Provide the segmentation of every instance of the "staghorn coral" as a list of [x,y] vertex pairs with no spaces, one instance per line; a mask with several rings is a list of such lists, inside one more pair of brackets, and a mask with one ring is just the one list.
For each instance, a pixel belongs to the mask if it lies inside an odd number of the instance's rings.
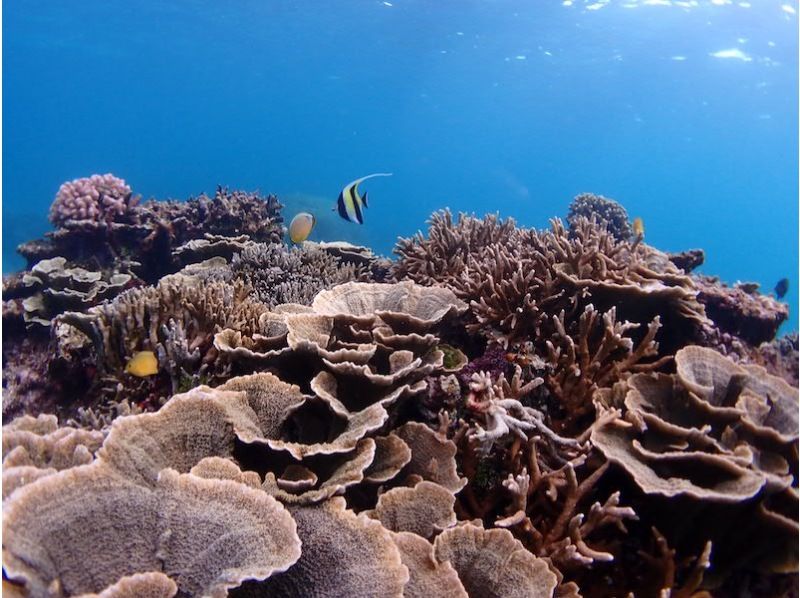
[[523,440],[527,440],[530,433],[534,432],[546,435],[549,439],[565,445],[579,446],[574,440],[561,437],[551,431],[543,422],[544,415],[535,409],[522,404],[519,400],[544,382],[541,378],[534,379],[523,386],[521,382],[521,368],[516,365],[516,372],[510,383],[502,375],[495,385],[487,373],[474,373],[470,385],[470,393],[465,400],[467,408],[482,418],[486,425],[486,430],[477,423],[474,431],[469,433],[468,438],[477,442],[481,447],[481,451],[488,454],[495,442],[513,435]]
[[[192,276],[172,275],[161,280],[157,286],[133,289],[118,296],[112,301],[89,309],[86,313],[68,312],[58,317],[56,331],[62,360],[71,363],[87,363],[96,369],[90,396],[116,402],[126,400],[147,408],[155,407],[172,393],[202,382],[228,378],[224,365],[217,360],[217,352],[213,345],[214,334],[229,325],[252,335],[260,331],[259,319],[267,307],[248,297],[248,289],[240,283],[206,282]],[[147,378],[138,378],[124,372],[125,365],[136,352],[145,350],[155,351],[159,365],[158,374]]]
[[231,268],[234,278],[242,281],[251,287],[256,298],[271,308],[284,303],[294,303],[309,305],[318,292],[336,285],[353,280],[365,280],[369,278],[368,272],[362,265],[347,263],[321,249],[303,246],[288,249],[279,244],[262,244],[249,245],[232,258]]
[[639,324],[617,321],[615,307],[601,315],[589,304],[576,322],[567,323],[563,312],[553,319],[554,335],[546,343],[548,357],[543,382],[550,394],[558,399],[560,412],[551,414],[554,426],[558,429],[582,428],[581,424],[589,413],[594,412],[592,397],[598,388],[609,387],[632,372],[655,370],[672,358],[668,355],[653,361],[658,355],[658,343],[654,340],[661,325],[659,315],[648,325],[646,334],[636,345],[630,337],[630,331],[639,328]]
[[136,200],[132,198],[131,188],[122,180],[110,174],[96,175],[67,182],[61,185],[51,206],[49,218],[52,223],[58,226],[62,225],[69,221],[113,221],[125,216],[131,206],[136,206]]
[[[447,212],[431,219],[428,240],[421,236],[399,241],[395,249],[399,257],[394,269],[395,277],[448,286],[461,298],[468,301],[476,322],[468,326],[468,330],[482,333],[506,347],[551,334],[551,317],[564,311],[570,318],[590,304],[603,311],[616,305],[619,316],[638,323],[647,323],[657,316],[679,337],[692,337],[708,322],[697,299],[692,280],[664,258],[639,242],[617,241],[610,232],[583,218],[577,219],[570,235],[559,220],[552,220],[550,232],[516,228],[511,220],[501,223],[489,216],[482,221],[461,215],[456,225]],[[451,256],[454,247],[462,248],[457,260]],[[670,344],[681,342],[675,337]]]
[[[522,404],[542,382],[540,378],[522,384],[522,367],[515,364],[515,375],[508,382],[502,373],[496,382],[484,373],[473,374],[464,417],[470,424],[462,421],[460,431],[456,431],[461,465],[470,482],[458,498],[458,512],[494,521],[494,525],[512,530],[533,554],[547,559],[562,572],[568,573],[574,579],[596,564],[613,561],[622,551],[619,535],[627,532],[622,520],[637,519],[633,509],[619,505],[619,492],[601,498],[596,485],[607,469],[592,453],[585,433],[579,438],[562,437],[549,427],[551,419],[548,414]],[[482,467],[511,471],[503,480],[498,473],[492,478],[480,473]],[[606,550],[596,550],[586,543],[589,537],[600,538]],[[607,532],[608,528],[618,529],[617,538]],[[564,584],[564,593],[573,586],[571,581]],[[481,423],[489,421],[488,430],[483,430]],[[511,497],[511,503],[506,505],[506,495]],[[589,505],[589,497],[597,499]],[[503,513],[497,512],[504,504]]]
[[590,220],[595,219],[598,224],[606,227],[611,234],[618,240],[629,240],[633,235],[627,212],[623,206],[617,202],[604,196],[591,193],[582,193],[574,197],[570,205],[567,220],[571,229],[578,228],[581,217]]
[[483,254],[487,249],[504,241],[515,229],[515,222],[511,219],[502,220],[496,215],[489,215],[481,219],[461,213],[454,224],[450,210],[443,210],[433,214],[428,222],[429,226],[428,239],[418,232],[416,236],[408,239],[399,239],[393,252],[400,257],[392,266],[392,275],[398,280],[409,279],[424,285],[433,285],[440,284],[455,286],[468,262],[476,256]]

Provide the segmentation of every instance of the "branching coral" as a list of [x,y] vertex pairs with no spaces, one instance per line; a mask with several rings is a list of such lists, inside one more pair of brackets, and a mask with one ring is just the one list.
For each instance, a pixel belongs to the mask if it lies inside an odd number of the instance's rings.
[[410,279],[424,285],[456,283],[469,260],[495,245],[504,241],[516,228],[512,219],[502,220],[493,214],[480,219],[460,213],[455,223],[449,210],[433,213],[429,222],[428,239],[420,233],[409,239],[399,239],[394,251],[401,258],[393,265],[392,272],[397,279]]
[[[471,481],[460,498],[462,508],[474,515],[484,518],[495,512],[507,493],[512,498],[503,515],[498,515],[494,525],[512,529],[535,555],[548,558],[564,572],[615,559],[612,553],[591,548],[586,542],[586,538],[613,524],[622,534],[626,531],[622,521],[637,518],[632,508],[619,506],[619,493],[613,493],[603,502],[594,502],[585,513],[579,510],[588,497],[596,492],[596,484],[606,470],[607,465],[588,467],[591,446],[583,439],[561,437],[547,426],[544,414],[533,408],[524,406],[520,401],[543,382],[539,378],[522,386],[520,380],[521,368],[517,365],[515,375],[510,383],[502,377],[495,383],[486,375],[474,374],[466,404],[478,407],[477,414],[491,406],[501,421],[486,432],[476,423],[476,432],[468,433],[460,443],[462,461]],[[491,462],[501,458],[505,463],[499,467],[516,472],[481,489],[479,483],[480,477],[472,472],[476,457]],[[506,492],[499,492],[501,484]]]
[[[260,332],[259,317],[267,311],[265,306],[249,297],[247,288],[240,283],[230,284],[223,282],[205,283],[195,277],[175,275],[162,279],[157,286],[129,290],[112,301],[89,309],[86,313],[68,312],[58,318],[57,333],[61,352],[65,359],[77,362],[86,360],[97,369],[95,384],[107,398],[126,399],[136,402],[165,400],[171,393],[199,382],[226,376],[224,364],[218,362],[213,343],[214,334],[226,327],[232,327],[251,335]],[[137,351],[149,351],[156,353],[159,365],[158,374],[150,378],[136,378],[124,372],[125,365]]]
[[577,323],[571,325],[565,321],[564,312],[553,318],[554,334],[546,344],[548,354],[545,383],[552,396],[557,397],[562,412],[550,415],[560,429],[568,429],[580,424],[587,414],[593,412],[592,397],[598,388],[608,387],[631,372],[655,370],[672,358],[668,356],[652,361],[658,354],[658,343],[654,341],[661,325],[658,315],[649,325],[645,335],[636,345],[629,335],[631,330],[639,328],[639,324],[617,321],[615,308],[601,315],[590,304],[581,315]]
[[366,280],[369,276],[363,266],[345,263],[327,252],[317,248],[295,247],[288,249],[279,244],[258,244],[246,247],[241,252],[234,256],[231,267],[235,279],[241,280],[251,287],[256,298],[271,308],[284,303],[294,303],[309,305],[319,291],[353,280]]
[[471,327],[508,346],[551,334],[551,318],[563,311],[570,318],[591,303],[601,311],[616,306],[620,316],[644,324],[659,315],[664,324],[689,336],[707,322],[690,279],[671,263],[638,242],[618,241],[607,230],[584,218],[576,218],[571,235],[557,219],[552,222],[551,230],[541,232],[515,227],[513,221],[499,222],[493,217],[480,220],[462,215],[455,225],[447,212],[432,218],[427,239],[421,236],[399,241],[395,249],[399,259],[394,269],[395,277],[449,286],[459,297],[468,301],[477,322]]

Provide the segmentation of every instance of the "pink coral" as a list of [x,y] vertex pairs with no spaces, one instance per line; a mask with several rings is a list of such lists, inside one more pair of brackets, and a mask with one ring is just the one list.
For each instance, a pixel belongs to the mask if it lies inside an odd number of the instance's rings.
[[129,207],[132,191],[125,181],[110,174],[95,175],[66,182],[62,184],[51,206],[49,218],[52,223],[59,226],[70,220],[113,220],[126,213]]

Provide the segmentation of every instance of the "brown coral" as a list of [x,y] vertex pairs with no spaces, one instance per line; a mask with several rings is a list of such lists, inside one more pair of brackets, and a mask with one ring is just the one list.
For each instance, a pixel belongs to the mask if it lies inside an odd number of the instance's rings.
[[[171,394],[204,381],[215,381],[227,377],[224,364],[217,361],[217,352],[213,345],[214,334],[227,327],[236,329],[251,336],[262,331],[259,319],[267,310],[265,306],[250,298],[246,286],[221,282],[206,282],[191,276],[174,275],[162,278],[157,286],[133,289],[118,296],[112,301],[89,309],[86,313],[68,312],[58,317],[56,330],[62,356],[70,362],[87,362],[97,369],[93,392],[108,401],[126,399],[151,408],[164,401]],[[136,378],[124,372],[125,364],[139,351],[153,351],[157,356],[159,367],[158,373],[148,378]]]
[[440,562],[450,562],[469,595],[476,595],[501,598],[524,597],[534,597],[551,598],[557,584],[556,576],[550,570],[546,562],[530,553],[506,530],[501,529],[485,530],[470,523],[445,530],[434,542],[436,559]]
[[[742,525],[735,543],[727,531],[716,530],[714,517],[692,532],[715,538],[711,559],[719,576],[732,557],[750,566],[768,560],[767,570],[785,569],[784,549],[796,541],[798,404],[798,391],[755,365],[742,367],[709,349],[689,345],[676,355],[677,375],[636,374],[613,393],[598,393],[600,409],[624,409],[624,418],[606,418],[591,433],[592,442],[610,460],[622,467],[646,494],[670,497],[687,497],[697,510],[705,504],[729,505],[730,517],[743,517],[747,521],[754,521],[755,530]],[[716,540],[721,532],[726,539],[722,548]],[[733,557],[734,546],[747,548]],[[737,510],[751,511],[749,515],[737,514]],[[768,538],[761,532],[766,529],[772,530]],[[622,406],[614,396],[624,397]]]
[[426,481],[421,481],[412,488],[404,487],[395,488],[380,495],[375,510],[368,512],[369,516],[378,520],[388,529],[395,532],[411,532],[430,540],[438,532],[456,524],[456,516],[453,508],[455,497],[452,492],[440,485]]
[[788,319],[789,313],[788,306],[767,295],[757,292],[758,284],[754,288],[739,284],[729,287],[717,279],[706,276],[695,276],[694,281],[699,291],[698,300],[702,303],[709,318],[713,321],[715,329],[708,334],[729,334],[753,346],[773,340],[781,324]]
[[239,590],[232,592],[232,596],[289,597],[363,596],[401,597],[409,575],[389,532],[377,522],[362,515],[358,516],[346,508],[344,498],[333,498],[319,505],[292,509],[292,514],[296,521],[303,548],[299,561],[287,571],[258,584],[248,582]]
[[114,273],[90,271],[83,268],[73,267],[68,268],[66,259],[61,256],[41,261],[34,265],[29,273],[23,274],[22,282],[28,289],[29,296],[23,300],[24,318],[26,322],[50,326],[52,318],[65,311],[83,311],[90,307],[115,296],[132,283],[133,279],[132,275],[127,273]]
[[499,222],[490,216],[482,221],[461,215],[455,225],[448,213],[435,215],[431,222],[428,240],[421,236],[399,242],[394,251],[400,256],[394,270],[395,277],[448,286],[461,298],[467,300],[477,322],[469,328],[480,331],[504,345],[511,345],[551,334],[551,318],[563,311],[570,318],[591,303],[600,311],[616,306],[618,315],[636,323],[647,323],[657,316],[675,332],[674,344],[681,335],[690,337],[707,322],[690,278],[669,262],[638,242],[618,241],[607,230],[584,218],[576,220],[571,236],[559,220],[552,221],[551,230],[541,232],[515,227],[513,221]]
[[305,246],[288,248],[279,244],[262,244],[250,244],[232,258],[231,268],[234,278],[244,282],[252,288],[255,298],[271,308],[284,303],[296,303],[309,305],[319,291],[348,281],[369,279],[369,275],[363,266],[346,262],[323,250],[312,246]]
[[[300,545],[291,516],[273,499],[262,492],[235,482],[204,479],[167,469],[162,471],[153,487],[142,486],[126,480],[104,463],[99,462],[51,475],[16,492],[4,506],[4,568],[11,579],[24,580],[32,594],[42,595],[51,589],[69,594],[99,592],[122,577],[140,572],[161,571],[174,580],[181,591],[193,594],[224,595],[226,589],[237,586],[245,579],[263,579],[288,568],[300,556]],[[87,521],[107,522],[111,525],[86,525]]]

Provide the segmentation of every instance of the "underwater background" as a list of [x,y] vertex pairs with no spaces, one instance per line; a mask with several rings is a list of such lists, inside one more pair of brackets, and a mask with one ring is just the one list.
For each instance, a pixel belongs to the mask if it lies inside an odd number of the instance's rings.
[[[184,198],[214,191],[217,184],[279,194],[288,220],[298,208],[313,211],[321,221],[311,239],[360,241],[387,255],[397,238],[423,228],[430,213],[446,206],[455,211],[501,213],[527,226],[546,227],[551,216],[565,216],[572,197],[585,190],[615,199],[644,220],[647,242],[669,252],[700,247],[707,252],[702,271],[728,280],[758,281],[767,293],[781,277],[788,277],[792,318],[783,329],[797,329],[798,239],[797,4],[779,1],[469,1],[213,2],[209,0],[135,3],[91,0],[72,3],[19,0],[5,3],[3,13],[3,271],[23,268],[15,246],[48,230],[47,211],[62,181],[112,171],[145,198]],[[363,227],[339,220],[330,210],[344,184],[368,173],[389,171],[395,176],[365,182],[371,198]]]

